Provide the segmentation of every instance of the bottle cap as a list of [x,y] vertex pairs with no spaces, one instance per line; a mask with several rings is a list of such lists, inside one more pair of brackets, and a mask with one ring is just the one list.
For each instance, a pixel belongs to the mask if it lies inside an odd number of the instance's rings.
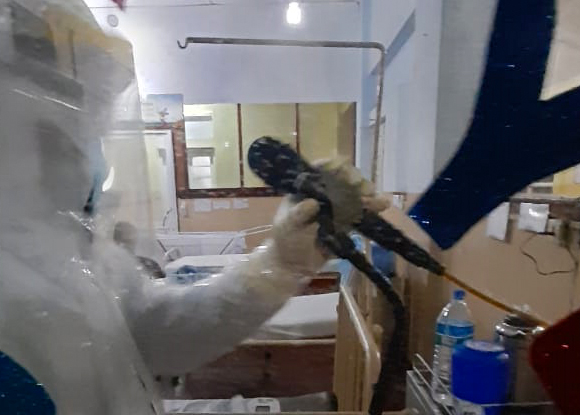
[[502,353],[506,350],[501,344],[485,341],[467,340],[463,345],[468,349],[481,353]]
[[455,290],[453,293],[453,299],[456,300],[463,300],[465,297],[465,292],[462,290]]

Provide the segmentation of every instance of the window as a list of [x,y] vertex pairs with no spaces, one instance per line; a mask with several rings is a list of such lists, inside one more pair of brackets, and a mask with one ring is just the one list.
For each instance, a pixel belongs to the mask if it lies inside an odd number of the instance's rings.
[[355,133],[356,111],[354,104],[344,103],[324,103],[320,104],[299,104],[299,120],[300,152],[303,157],[311,162],[319,159],[341,157],[349,160],[354,163],[355,145]]
[[185,105],[184,110],[186,153],[187,155],[188,189],[193,190],[220,189],[238,188],[240,178],[239,167],[238,130],[238,123],[237,104],[217,104],[215,105]]
[[308,160],[312,161],[323,158],[330,158],[340,156],[350,160],[354,159],[356,109],[354,103],[311,103],[305,104],[286,103],[282,104],[240,104],[184,105],[184,114],[185,145],[183,151],[175,150],[176,168],[176,177],[179,177],[178,164],[183,163],[187,165],[187,189],[180,188],[177,195],[181,198],[264,196],[276,195],[274,191],[266,187],[262,181],[252,172],[247,163],[247,151],[255,139],[265,135],[274,137],[290,145]]
[[210,189],[215,187],[215,182],[213,170],[213,161],[215,152],[213,148],[187,148],[188,166],[188,182],[190,188],[199,189]]

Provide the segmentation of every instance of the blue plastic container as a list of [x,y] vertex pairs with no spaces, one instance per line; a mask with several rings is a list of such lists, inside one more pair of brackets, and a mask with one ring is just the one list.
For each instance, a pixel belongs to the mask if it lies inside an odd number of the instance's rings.
[[502,404],[506,402],[509,382],[509,357],[502,345],[495,343],[480,341],[468,340],[454,351],[452,358],[452,379],[451,386],[454,399],[454,407],[457,415],[477,414],[486,415],[499,415],[503,408],[499,406],[491,407],[483,407],[489,404]]
[[212,276],[223,272],[223,267],[219,266],[196,266],[184,265],[178,269],[175,273],[167,275],[165,281],[168,283],[174,283],[182,285],[192,284]]
[[395,270],[395,263],[396,259],[395,255],[392,251],[385,249],[379,245],[374,242],[371,242],[371,256],[373,265],[379,270],[386,276],[390,276]]

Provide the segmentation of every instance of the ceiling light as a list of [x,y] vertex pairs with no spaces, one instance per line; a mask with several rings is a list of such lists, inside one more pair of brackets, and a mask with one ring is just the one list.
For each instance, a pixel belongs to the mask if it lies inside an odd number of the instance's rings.
[[288,24],[293,25],[298,25],[301,23],[302,19],[302,10],[298,2],[290,2],[287,9],[286,14],[286,19]]

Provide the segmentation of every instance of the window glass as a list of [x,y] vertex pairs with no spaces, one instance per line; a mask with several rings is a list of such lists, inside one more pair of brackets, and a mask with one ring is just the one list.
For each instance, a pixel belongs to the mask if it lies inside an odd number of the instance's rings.
[[238,134],[237,104],[216,104],[214,105],[184,105],[185,134],[187,151],[188,175],[189,189],[209,189],[236,188],[240,187],[240,182]]
[[315,103],[311,104],[298,104],[300,154],[310,162],[321,159],[334,158],[338,156],[352,160],[354,152],[355,141],[355,105],[346,103]]
[[[204,105],[184,105],[185,158],[176,152],[175,156],[178,160],[178,164],[187,164],[187,178],[189,190],[205,191],[204,196],[210,194],[215,197],[221,188],[229,195],[235,195],[238,190],[243,189],[241,193],[260,192],[267,186],[251,171],[247,163],[247,153],[252,143],[259,137],[270,136],[288,144],[309,161],[339,157],[354,161],[356,108],[355,103],[275,103],[273,104],[226,104]],[[200,193],[192,193],[193,197],[199,197]]]

